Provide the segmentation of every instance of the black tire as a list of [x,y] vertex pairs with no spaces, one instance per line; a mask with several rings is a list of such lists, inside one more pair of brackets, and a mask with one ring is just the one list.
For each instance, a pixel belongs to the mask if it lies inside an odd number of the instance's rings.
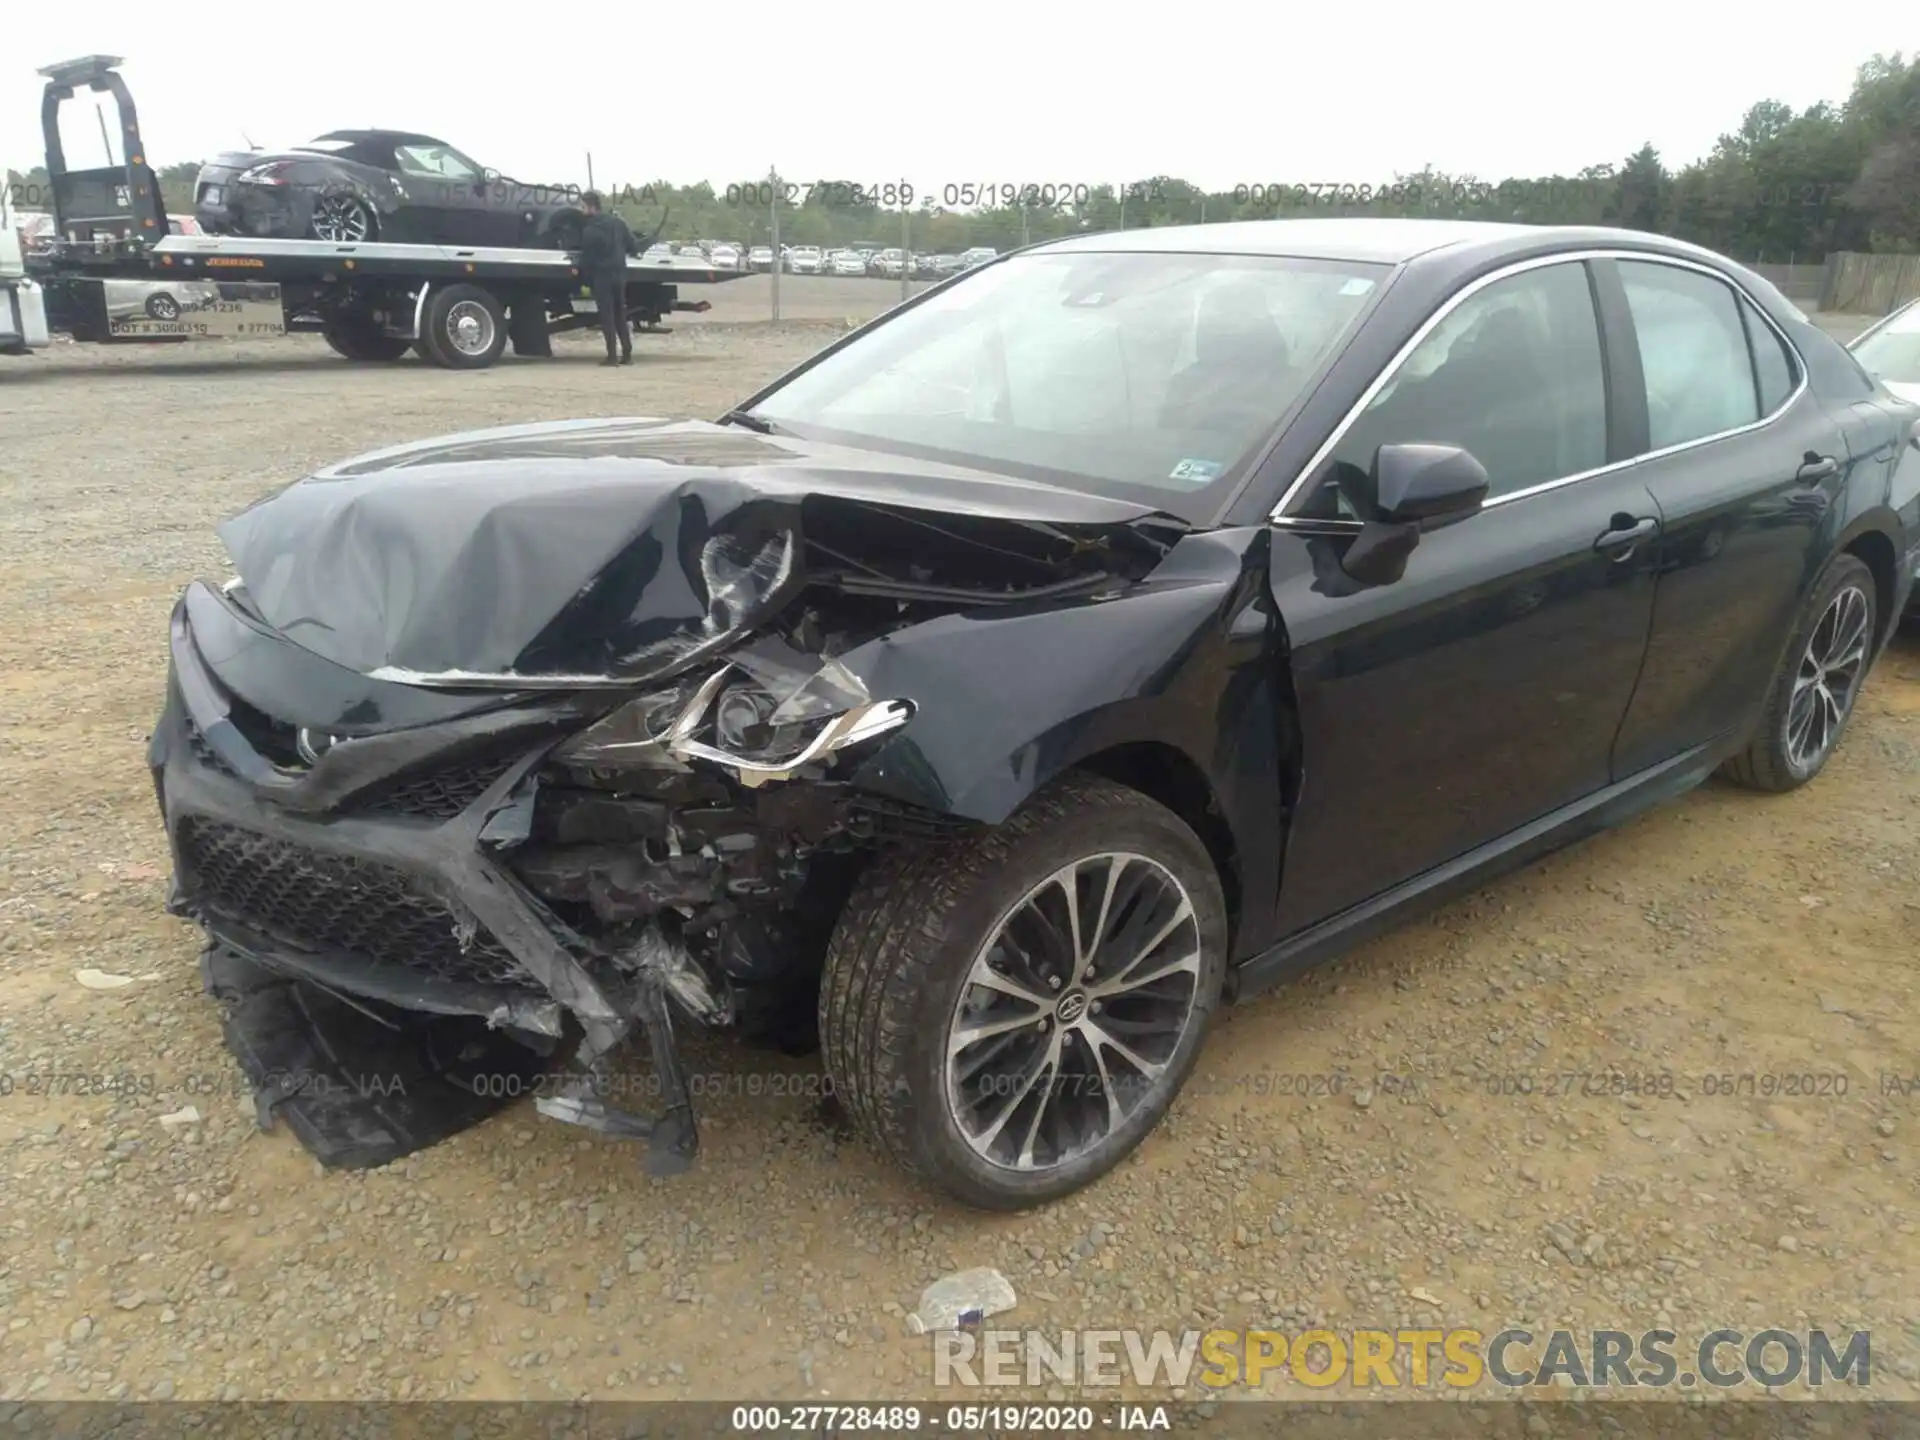
[[[1218,875],[1203,843],[1174,813],[1138,792],[1102,779],[1076,774],[1036,795],[1006,823],[977,835],[888,852],[859,877],[829,943],[818,1003],[822,1049],[837,1094],[854,1125],[909,1172],[971,1206],[1005,1212],[1042,1204],[1082,1188],[1115,1167],[1155,1128],[1190,1073],[1223,988],[1229,927]],[[1135,1082],[1144,1092],[1132,1111],[1095,1143],[1042,1168],[1021,1169],[989,1160],[969,1143],[949,1102],[947,1044],[976,959],[1024,897],[1067,864],[1118,851],[1143,856],[1176,880],[1190,904],[1198,959],[1184,1024],[1157,1078]],[[1070,1025],[1064,1006],[1081,983],[1071,979],[1056,1016],[1043,1014],[1035,1029]]]
[[[1759,724],[1746,750],[1723,765],[1722,773],[1742,786],[1780,794],[1801,787],[1821,771],[1839,745],[1876,652],[1879,630],[1877,586],[1870,568],[1856,556],[1844,553],[1834,557],[1810,592],[1765,699]],[[1837,624],[1840,606],[1851,616],[1864,611],[1863,649],[1828,737],[1813,754],[1795,742],[1795,692],[1820,640],[1824,646],[1830,633],[1821,627],[1831,618]],[[1845,629],[1850,634],[1853,622],[1847,620]]]
[[444,368],[479,369],[492,365],[504,351],[509,336],[505,308],[491,292],[479,286],[458,283],[429,293],[422,320],[422,332],[415,343],[416,352]]
[[338,317],[327,322],[322,333],[327,344],[345,359],[357,362],[393,362],[404,356],[412,346],[412,341],[387,335],[365,317]]
[[180,304],[170,293],[158,292],[148,297],[143,307],[147,316],[157,321],[168,322],[178,320],[182,312]]

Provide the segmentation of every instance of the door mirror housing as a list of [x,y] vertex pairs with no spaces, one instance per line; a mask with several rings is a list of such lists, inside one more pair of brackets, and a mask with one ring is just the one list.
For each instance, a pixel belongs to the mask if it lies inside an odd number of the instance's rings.
[[1480,510],[1489,489],[1489,476],[1483,465],[1468,451],[1457,446],[1436,444],[1392,444],[1378,447],[1371,476],[1376,519],[1393,524],[1414,524],[1425,530],[1466,518]]
[[1453,445],[1416,444],[1384,444],[1376,452],[1364,504],[1355,507],[1368,517],[1341,559],[1341,567],[1349,577],[1369,587],[1398,582],[1421,533],[1463,520],[1480,511],[1489,489],[1489,477],[1483,465],[1469,451]]

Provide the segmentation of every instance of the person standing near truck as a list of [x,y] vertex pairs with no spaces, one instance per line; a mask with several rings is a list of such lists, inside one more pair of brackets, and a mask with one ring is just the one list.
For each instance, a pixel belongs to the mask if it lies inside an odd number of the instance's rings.
[[588,190],[581,201],[586,217],[581,230],[580,265],[595,304],[608,353],[602,365],[631,364],[632,341],[625,300],[626,258],[639,252],[638,242],[623,218],[616,213],[606,213],[600,193]]

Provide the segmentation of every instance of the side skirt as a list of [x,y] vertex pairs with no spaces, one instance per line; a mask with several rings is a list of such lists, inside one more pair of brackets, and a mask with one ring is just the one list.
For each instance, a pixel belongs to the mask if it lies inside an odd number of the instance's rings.
[[1335,957],[1380,934],[1544,856],[1606,830],[1697,786],[1725,759],[1729,746],[1724,738],[1691,749],[1434,868],[1286,939],[1241,963],[1229,976],[1228,1003],[1241,1001]]

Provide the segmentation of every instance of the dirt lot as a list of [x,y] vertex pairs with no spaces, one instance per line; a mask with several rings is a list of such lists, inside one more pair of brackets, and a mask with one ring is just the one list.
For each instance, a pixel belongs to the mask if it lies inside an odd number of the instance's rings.
[[[253,1130],[195,972],[196,936],[161,912],[167,863],[142,750],[162,692],[167,609],[188,578],[223,571],[213,523],[307,468],[364,449],[461,428],[582,414],[714,413],[834,334],[837,325],[724,324],[711,319],[642,341],[632,370],[599,370],[589,343],[480,374],[350,367],[310,340],[152,349],[63,346],[0,371],[0,1192],[0,1397],[874,1397],[930,1393],[930,1349],[901,1325],[922,1286],[952,1267],[998,1265],[1018,1289],[1020,1326],[1274,1324],[1654,1327],[1872,1330],[1876,1394],[1920,1394],[1920,1089],[1903,1099],[1885,1077],[1920,1073],[1912,946],[1920,896],[1920,643],[1900,641],[1874,674],[1846,745],[1810,791],[1771,800],[1715,785],[1454,906],[1224,1019],[1172,1121],[1104,1185],[1039,1215],[986,1219],[934,1201],[818,1120],[808,1100],[743,1094],[810,1067],[707,1043],[695,1059],[728,1093],[704,1103],[704,1158],[688,1177],[647,1180],[634,1149],[515,1110],[385,1173],[322,1175],[288,1135]],[[789,315],[888,303],[882,281],[788,285]],[[28,1076],[154,1076],[151,1097],[31,1093]],[[1673,1093],[1591,1096],[1580,1076],[1672,1076]],[[1351,1077],[1337,1095],[1298,1097],[1294,1077]],[[75,979],[87,966],[136,979],[99,992]],[[191,1103],[200,1123],[160,1123]]]

